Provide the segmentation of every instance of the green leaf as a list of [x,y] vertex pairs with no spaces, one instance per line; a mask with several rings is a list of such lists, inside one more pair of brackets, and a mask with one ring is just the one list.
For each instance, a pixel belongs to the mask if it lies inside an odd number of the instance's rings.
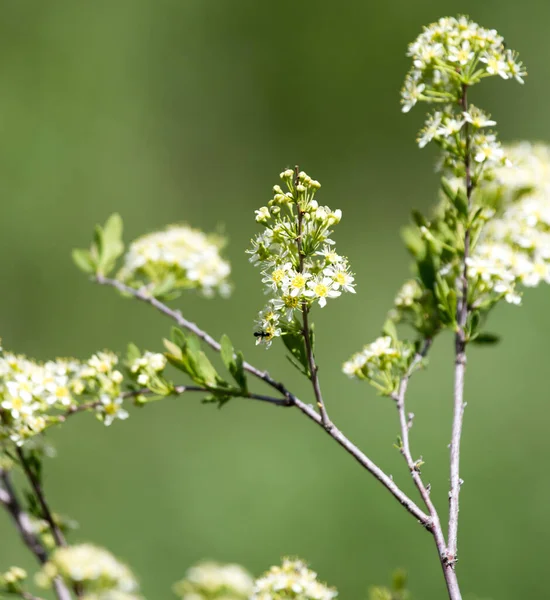
[[218,408],[222,408],[228,401],[232,399],[233,395],[221,392],[214,392],[208,395],[202,399],[202,403],[214,403],[218,404]]
[[212,364],[203,351],[199,351],[196,356],[196,372],[199,379],[208,387],[216,388],[219,383],[223,381]]
[[174,275],[170,274],[162,281],[158,283],[154,286],[150,292],[152,296],[157,298],[162,297],[172,292],[174,287],[176,283],[176,279]]
[[469,208],[469,204],[467,196],[463,189],[460,187],[453,203],[456,209],[460,216],[464,217],[468,217]]
[[447,198],[453,203],[456,196],[456,191],[452,186],[448,179],[442,176],[441,181],[441,187]]
[[180,328],[176,327],[172,327],[171,332],[171,339],[174,344],[181,348],[181,347],[185,346],[186,342],[186,336],[184,332]]
[[241,391],[247,392],[247,384],[246,377],[243,366],[244,362],[244,358],[241,352],[235,353],[233,346],[228,336],[225,333],[220,340],[220,354],[225,366],[238,385]]
[[97,266],[91,255],[90,251],[83,249],[74,249],[72,252],[72,257],[74,262],[79,269],[86,273],[96,273]]
[[387,319],[384,324],[382,330],[383,335],[391,337],[393,341],[397,341],[398,337],[396,328],[395,324],[391,319]]
[[477,345],[495,345],[501,341],[501,336],[493,333],[486,332],[482,332],[475,336],[469,341]]
[[411,216],[412,215],[413,220],[418,227],[428,227],[428,223],[425,218],[420,212],[416,210],[412,210]]
[[220,340],[220,347],[221,345],[220,354],[223,362],[229,372],[231,372],[231,370],[234,365],[234,351],[233,346],[229,338],[225,333]]
[[433,257],[428,252],[422,260],[417,261],[418,274],[425,288],[433,291],[437,275],[437,271],[435,267]]
[[94,241],[96,245],[100,270],[104,274],[108,274],[114,267],[117,260],[124,250],[124,245],[122,241],[122,232],[123,226],[121,216],[115,213],[108,218],[103,228],[96,226]]
[[243,392],[247,393],[248,391],[247,379],[246,374],[244,368],[244,357],[241,351],[236,353],[235,367],[231,373],[237,383],[240,387]]
[[297,362],[304,370],[298,369],[305,374],[308,378],[311,377],[305,342],[305,341],[301,332],[290,332],[282,336],[283,341],[290,354],[295,361],[291,360],[291,362],[295,367]]
[[106,247],[122,241],[123,223],[122,219],[118,213],[113,213],[107,220],[103,228],[103,241]]
[[410,253],[415,259],[420,260],[425,256],[426,252],[425,244],[419,233],[417,228],[412,226],[402,228],[401,232],[401,236],[406,247]]
[[141,357],[141,353],[139,349],[135,344],[131,343],[129,343],[127,349],[127,359],[130,363],[131,362]]
[[163,343],[169,354],[180,361],[183,357],[183,352],[181,348],[177,345],[170,341],[166,339],[163,339]]

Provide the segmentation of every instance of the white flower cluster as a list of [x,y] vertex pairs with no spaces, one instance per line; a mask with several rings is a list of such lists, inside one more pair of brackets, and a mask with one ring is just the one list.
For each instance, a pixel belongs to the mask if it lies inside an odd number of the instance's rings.
[[472,255],[468,260],[468,276],[474,280],[482,292],[502,294],[508,302],[519,305],[521,298],[515,288],[519,285],[532,288],[542,283],[550,283],[550,148],[542,144],[521,143],[506,149],[514,165],[510,168],[503,168],[495,171],[495,181],[487,186],[489,192],[497,195],[497,210],[488,220]]
[[412,307],[420,298],[422,294],[422,288],[417,280],[408,280],[403,285],[396,295],[394,303],[397,308],[404,309]]
[[71,585],[76,584],[81,585],[85,594],[91,594],[85,598],[97,597],[102,600],[124,598],[129,599],[136,596],[127,596],[137,591],[138,587],[137,582],[128,567],[117,560],[111,553],[104,549],[90,544],[81,544],[56,549],[36,577],[37,583],[44,588],[50,588],[54,579],[59,576]]
[[183,600],[249,600],[253,590],[253,580],[250,574],[242,567],[236,564],[221,564],[214,562],[202,562],[192,567],[188,570],[184,579],[174,584],[173,589],[174,593]]
[[231,290],[228,278],[231,270],[229,263],[220,257],[220,250],[226,244],[220,236],[209,235],[185,225],[172,226],[165,230],[142,236],[133,242],[124,257],[124,265],[119,274],[119,278],[133,285],[162,285],[168,283],[174,289],[196,289],[209,298],[216,292],[223,296],[228,296]]
[[505,49],[503,39],[496,31],[483,28],[464,17],[454,18],[443,18],[425,28],[423,32],[409,47],[408,55],[412,58],[413,64],[407,76],[402,93],[402,111],[407,112],[419,101],[444,104],[442,109],[430,114],[416,141],[422,149],[432,140],[443,148],[443,167],[458,175],[463,175],[465,158],[470,162],[471,178],[474,183],[492,167],[508,164],[505,154],[494,132],[485,130],[497,124],[485,112],[473,105],[467,106],[466,89],[486,77],[498,75],[504,79],[515,79],[521,83],[526,73],[515,52]]
[[320,205],[313,197],[321,185],[303,172],[296,174],[289,169],[281,173],[281,178],[288,188],[285,193],[279,185],[274,186],[274,196],[267,206],[256,211],[256,220],[266,228],[252,242],[250,261],[261,268],[266,293],[272,296],[258,318],[258,343],[263,342],[269,345],[274,337],[282,335],[291,328],[300,312],[316,303],[323,308],[329,299],[338,297],[344,292],[355,293],[354,276],[350,271],[347,259],[335,252],[330,228],[341,220],[341,211]]
[[526,71],[514,51],[505,48],[504,39],[493,29],[485,29],[463,15],[458,18],[447,17],[427,26],[414,42],[409,45],[408,54],[412,58],[413,64],[407,76],[402,93],[402,111],[407,112],[419,101],[443,103],[454,102],[460,98],[463,85],[472,85],[489,76],[499,76],[504,79],[515,79],[522,84]]
[[82,600],[144,600],[141,596],[117,590],[108,590],[98,593],[87,594],[82,596]]
[[165,368],[167,363],[167,359],[163,354],[146,351],[141,357],[137,358],[130,362],[129,367],[130,372],[134,375],[138,384],[142,386],[148,386],[152,378],[156,375],[162,372]]
[[26,440],[43,431],[47,426],[57,422],[59,415],[77,407],[85,399],[95,400],[97,404],[95,409],[98,416],[106,425],[110,425],[115,418],[124,419],[129,415],[121,406],[120,385],[123,380],[123,374],[116,368],[118,361],[117,356],[109,352],[100,352],[94,355],[86,362],[80,362],[74,359],[60,359],[43,363],[36,362],[24,356],[3,352],[0,356],[0,440],[9,439],[21,446]]
[[360,379],[368,379],[372,378],[375,372],[384,372],[397,359],[403,358],[403,354],[401,350],[394,342],[389,335],[377,338],[372,344],[367,344],[363,349],[352,356],[344,365],[342,369],[346,375]]
[[331,600],[339,594],[334,588],[330,588],[317,580],[317,573],[309,569],[303,561],[284,558],[282,566],[271,567],[263,576],[256,580],[251,600],[285,600],[289,599],[302,600]]

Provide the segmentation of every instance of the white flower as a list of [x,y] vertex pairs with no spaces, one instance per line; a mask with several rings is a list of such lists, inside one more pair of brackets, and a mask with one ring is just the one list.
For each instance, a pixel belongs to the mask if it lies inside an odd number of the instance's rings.
[[508,79],[509,75],[509,70],[507,65],[501,57],[497,55],[493,55],[486,53],[480,57],[480,61],[487,65],[486,69],[489,74],[494,75],[498,75],[504,79]]
[[449,137],[453,136],[459,132],[466,121],[459,119],[447,116],[443,121],[436,133],[438,136]]
[[137,590],[137,582],[128,568],[117,560],[111,553],[104,549],[90,544],[80,544],[56,549],[52,554],[37,578],[37,583],[42,587],[51,587],[54,579],[59,576],[71,584],[81,584],[85,587],[89,586],[98,593],[115,592],[129,593]]
[[173,592],[183,600],[209,600],[213,598],[219,598],[225,600],[248,600],[253,590],[253,579],[245,569],[235,564],[220,564],[213,562],[204,562],[191,567],[187,572],[185,578],[173,586]]
[[481,128],[496,125],[496,121],[490,119],[488,115],[481,110],[476,107],[471,105],[468,111],[463,112],[464,120],[470,123],[476,128]]
[[129,413],[122,407],[123,401],[122,397],[113,398],[103,393],[100,397],[100,404],[98,409],[103,418],[104,426],[110,426],[115,419],[124,420],[129,417]]
[[403,88],[401,92],[402,112],[406,113],[410,111],[413,106],[422,98],[422,94],[426,87],[424,83],[419,83],[411,77],[407,77]]
[[269,211],[268,207],[265,206],[260,208],[260,209],[255,211],[256,217],[256,222],[264,223],[270,219],[271,215]]
[[449,62],[455,62],[462,66],[467,65],[474,57],[476,53],[471,50],[470,41],[466,40],[459,46],[454,46],[450,47],[448,57]]
[[119,275],[121,279],[136,285],[146,283],[161,283],[170,278],[176,281],[175,286],[185,288],[196,288],[207,297],[216,292],[226,296],[230,289],[228,278],[230,271],[230,264],[221,258],[220,251],[224,244],[224,240],[217,236],[208,236],[202,232],[184,225],[170,227],[164,231],[156,232],[143,236],[132,243],[124,258],[124,265]]
[[328,267],[323,270],[324,275],[332,279],[332,288],[336,290],[342,289],[347,292],[355,293],[354,277],[349,273],[346,266],[338,265]]
[[441,125],[443,113],[437,111],[429,116],[425,124],[425,127],[421,130],[417,139],[417,142],[420,148],[423,148],[437,136]]
[[303,561],[297,560],[284,559],[281,567],[274,566],[261,577],[255,581],[253,593],[250,600],[275,600],[279,598],[295,598],[301,600],[333,600],[337,595],[337,591],[323,584],[317,580],[317,574],[313,571],[309,570]]
[[334,298],[341,295],[341,291],[335,289],[333,280],[329,277],[318,276],[315,278],[307,282],[308,289],[304,292],[304,296],[317,300],[320,307],[324,307],[327,302],[327,298]]
[[302,273],[290,270],[287,274],[283,281],[282,286],[283,291],[293,297],[299,296],[303,294],[309,279],[311,278],[311,273]]

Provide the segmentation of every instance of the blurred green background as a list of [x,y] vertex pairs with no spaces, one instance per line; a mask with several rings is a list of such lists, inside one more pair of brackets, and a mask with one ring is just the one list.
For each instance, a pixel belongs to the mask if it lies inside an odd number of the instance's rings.
[[[177,302],[185,314],[219,336],[225,331],[251,362],[266,368],[308,400],[311,391],[295,376],[277,345],[267,352],[254,346],[251,323],[264,302],[258,276],[243,252],[256,229],[253,211],[269,199],[280,170],[297,163],[324,185],[319,199],[345,214],[336,234],[339,252],[348,255],[357,276],[358,294],[332,303],[316,315],[320,374],[332,418],[413,495],[402,458],[392,446],[397,433],[395,408],[363,385],[348,381],[340,372],[341,361],[376,336],[409,264],[398,234],[413,207],[426,209],[435,197],[434,152],[417,148],[413,139],[423,120],[423,108],[401,115],[398,92],[409,64],[404,51],[424,25],[444,15],[467,12],[484,26],[498,28],[511,48],[519,50],[530,72],[525,86],[490,79],[474,96],[498,120],[502,139],[550,139],[549,3],[532,0],[467,1],[429,0],[383,2],[150,0],[15,2],[0,2],[0,188],[3,209],[0,224],[0,330],[5,347],[41,358],[64,355],[83,357],[104,346],[123,352],[128,341],[156,350],[171,324],[149,308],[93,285],[71,264],[70,249],[88,244],[94,224],[117,210],[124,216],[127,239],[180,220],[209,231],[224,224],[236,290],[230,300],[204,300],[191,295]],[[385,581],[394,567],[406,567],[416,599],[431,600],[446,597],[433,541],[388,493],[326,436],[296,412],[237,400],[220,411],[189,397],[132,411],[131,419],[107,429],[85,415],[53,435],[60,456],[47,464],[46,488],[54,507],[82,523],[73,539],[104,544],[133,567],[149,600],[171,597],[170,586],[196,560],[207,558],[243,563],[257,575],[287,553],[307,558],[323,579],[338,587],[342,598],[365,598],[368,585]],[[492,318],[490,329],[504,334],[504,342],[493,350],[471,350],[468,368],[463,460],[459,575],[465,596],[498,599],[547,597],[547,540],[550,534],[548,456],[548,367],[549,289],[527,293],[523,308],[502,307]],[[414,379],[408,404],[416,414],[412,448],[427,461],[424,472],[439,506],[445,510],[452,385],[452,339],[439,339],[428,371]],[[0,513],[0,568],[16,563],[32,566],[7,517]]]

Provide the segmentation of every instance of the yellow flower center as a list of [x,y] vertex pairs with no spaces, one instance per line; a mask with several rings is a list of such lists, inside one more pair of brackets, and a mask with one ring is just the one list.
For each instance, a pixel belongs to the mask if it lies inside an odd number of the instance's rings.
[[301,274],[297,274],[293,279],[291,283],[292,287],[299,289],[305,286],[305,277]]
[[22,409],[24,405],[24,404],[23,400],[19,397],[14,397],[12,400],[11,405],[12,403],[12,409],[18,411]]
[[286,296],[284,296],[283,299],[284,303],[287,308],[291,308],[293,309],[298,307],[299,305],[299,301],[298,297]]
[[104,407],[105,413],[109,415],[115,415],[117,411],[117,406],[114,402],[109,404]]
[[273,271],[272,275],[272,279],[274,283],[278,284],[283,280],[284,276],[284,271],[281,269],[277,269]]
[[322,297],[326,296],[328,292],[328,288],[326,285],[322,284],[317,284],[314,289],[315,293],[318,297]]

